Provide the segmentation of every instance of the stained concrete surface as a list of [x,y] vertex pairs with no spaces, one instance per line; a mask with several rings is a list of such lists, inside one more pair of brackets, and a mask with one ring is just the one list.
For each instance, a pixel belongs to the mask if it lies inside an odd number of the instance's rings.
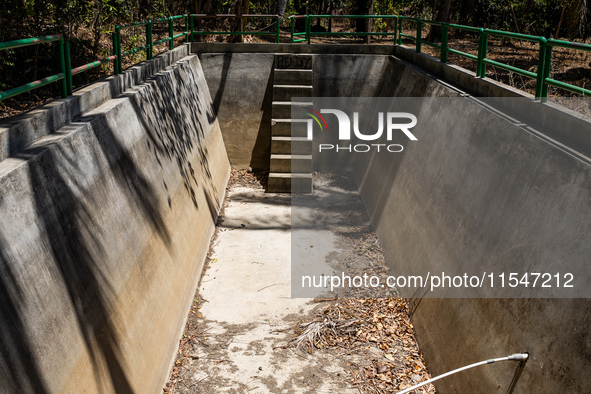
[[[199,289],[199,294],[204,301],[201,311],[204,320],[201,330],[205,333],[192,350],[193,363],[186,369],[187,380],[197,384],[191,389],[178,386],[177,392],[217,393],[221,392],[278,393],[284,392],[357,393],[344,382],[346,363],[343,359],[336,359],[329,354],[306,355],[282,348],[292,336],[294,328],[298,322],[312,319],[323,305],[304,298],[291,299],[290,280],[291,221],[290,197],[286,195],[269,194],[249,188],[238,187],[230,189],[228,201],[210,258],[211,262],[204,274]],[[318,251],[327,256],[336,249]],[[324,243],[337,245],[333,235],[332,242]]]
[[[383,351],[370,344],[362,350],[343,355],[340,349],[324,349],[310,354],[285,346],[293,337],[298,323],[311,321],[327,307],[326,303],[309,298],[291,298],[291,267],[292,243],[292,196],[283,194],[267,194],[261,189],[230,186],[209,256],[209,263],[204,272],[195,300],[202,303],[199,317],[189,323],[198,334],[194,336],[186,331],[189,347],[182,346],[177,358],[178,374],[168,385],[174,393],[359,393],[358,389],[347,382],[351,365],[362,365],[374,359],[384,359]],[[327,275],[336,268],[343,255],[352,254],[345,241],[346,229],[336,223],[343,217],[350,219],[352,206],[363,207],[355,190],[345,190],[316,181],[315,195],[303,200],[304,206],[298,207],[298,222],[302,223],[308,215],[316,220],[297,238],[303,254],[316,261],[314,272]],[[305,202],[319,199],[332,206],[323,215],[317,216],[317,204]],[[368,218],[364,217],[365,224],[369,225]]]
[[211,115],[211,100],[197,56],[188,56],[144,83],[86,113],[84,117],[42,138],[18,154],[0,162],[0,393],[155,393],[161,391],[202,267],[224,193],[230,169],[218,123]]

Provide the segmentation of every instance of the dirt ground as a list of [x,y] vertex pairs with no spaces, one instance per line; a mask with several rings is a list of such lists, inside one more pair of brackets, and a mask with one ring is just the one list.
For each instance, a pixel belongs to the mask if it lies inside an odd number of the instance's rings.
[[[196,293],[169,381],[164,389],[166,393],[389,393],[407,388],[430,377],[417,343],[405,300],[390,294],[379,298],[367,293],[344,292],[340,294],[326,293],[317,298],[292,298],[291,290],[292,226],[292,196],[285,194],[264,193],[265,174],[233,171],[225,202],[210,249],[206,268]],[[306,241],[309,249],[327,263],[325,269],[348,267],[351,274],[363,272],[379,275],[387,274],[378,240],[364,215],[356,210],[362,204],[348,176],[315,174],[315,194],[304,198],[304,213],[309,201],[314,208],[317,199],[324,198],[335,210],[348,217],[339,225],[334,223],[341,220],[330,213],[325,216],[326,227],[320,226],[307,234],[324,234]],[[434,386],[425,386],[416,393],[435,393]]]

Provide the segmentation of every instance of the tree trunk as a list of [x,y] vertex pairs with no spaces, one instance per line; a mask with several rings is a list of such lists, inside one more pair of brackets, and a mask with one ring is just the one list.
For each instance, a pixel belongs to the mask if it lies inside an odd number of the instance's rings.
[[[296,12],[297,15],[306,15],[307,13],[307,4],[306,0],[294,0],[294,8]],[[305,28],[305,22],[304,18],[300,18],[295,20],[295,29],[300,32],[303,32]]]
[[287,0],[277,0],[276,10],[275,13],[281,16],[282,16],[285,14],[285,10],[287,5]]
[[[441,0],[439,6],[437,15],[435,19],[436,21],[449,23],[450,16],[451,0]],[[428,36],[428,40],[432,42],[436,41],[441,39],[441,28],[438,26],[434,26],[432,25]]]
[[[355,0],[355,15],[373,15],[373,0]],[[356,32],[371,32],[372,26],[372,19],[356,19]],[[370,43],[370,36],[368,35],[363,37],[363,41],[366,43]]]
[[471,25],[471,21],[475,6],[474,1],[475,0],[463,0],[462,2],[459,19],[459,24],[464,25]]

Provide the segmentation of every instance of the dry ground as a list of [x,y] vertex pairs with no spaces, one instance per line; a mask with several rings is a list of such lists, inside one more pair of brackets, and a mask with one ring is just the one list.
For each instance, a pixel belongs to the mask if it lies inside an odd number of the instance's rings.
[[[430,377],[415,339],[406,301],[392,294],[382,297],[367,297],[373,294],[355,292],[324,296],[313,299],[290,298],[289,279],[290,215],[291,195],[264,193],[265,172],[252,173],[233,170],[227,196],[208,257],[208,263],[196,294],[165,393],[247,393],[391,393],[411,386]],[[353,226],[337,226],[325,237],[333,239],[334,250],[327,250],[321,241],[312,239],[314,251],[325,255],[332,266],[349,267],[349,274],[364,272],[377,275],[385,275],[384,259],[377,238],[362,213],[356,212],[361,203],[348,176],[315,174],[315,195],[327,195],[337,211],[355,220]],[[418,389],[417,393],[436,393],[433,386]]]

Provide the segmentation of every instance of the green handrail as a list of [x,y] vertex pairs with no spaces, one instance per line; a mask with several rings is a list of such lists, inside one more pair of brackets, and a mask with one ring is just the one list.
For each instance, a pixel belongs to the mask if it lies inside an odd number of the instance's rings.
[[[555,46],[575,50],[591,51],[591,45],[504,31],[454,24],[396,15],[293,15],[288,17],[290,24],[290,42],[310,42],[312,36],[394,36],[394,43],[402,46],[402,39],[407,38],[414,41],[416,51],[420,53],[423,44],[440,50],[440,60],[444,63],[448,62],[448,53],[455,54],[476,61],[476,75],[481,78],[486,78],[486,65],[491,65],[536,80],[535,97],[543,101],[547,99],[549,85],[591,98],[591,90],[551,78],[552,53]],[[219,34],[230,35],[276,35],[276,43],[280,43],[280,30],[281,16],[274,14],[263,15],[253,14],[238,15],[234,14],[191,14],[174,16],[153,20],[117,25],[112,35],[113,47],[113,55],[72,69],[70,59],[70,46],[60,34],[23,39],[0,43],[0,50],[36,45],[43,43],[58,42],[60,73],[0,93],[1,100],[32,90],[56,81],[61,81],[61,93],[62,97],[72,94],[72,76],[114,61],[114,74],[122,73],[122,57],[145,50],[147,60],[152,59],[154,46],[168,41],[170,50],[174,49],[174,40],[184,36],[186,42],[192,42],[195,35]],[[539,47],[537,71],[533,72],[487,58],[488,36],[495,36],[528,41],[537,43]],[[394,19],[394,32],[311,32],[311,22],[313,18],[384,19]],[[194,18],[276,18],[276,32],[254,31],[195,31]],[[479,35],[478,54],[474,55],[449,47],[449,29],[456,29],[475,33]],[[121,40],[121,29],[145,26],[146,44],[123,52]],[[421,36],[424,24],[440,26],[442,30],[440,44],[428,41]],[[154,42],[152,36],[154,23],[168,23],[168,37]],[[402,29],[403,21],[416,22],[416,35],[405,34]],[[174,35],[174,20],[184,19],[184,32]],[[295,32],[295,20],[304,18],[304,32]]]
[[276,27],[275,32],[257,31],[195,31],[192,27],[190,35],[192,43],[194,35],[267,35],[267,36],[271,35],[275,36],[276,43],[280,43],[280,28],[281,16],[276,14],[190,14],[191,22],[191,26],[193,26],[193,18],[215,19],[218,18],[257,18],[264,19],[273,18],[275,19]]
[[16,40],[0,43],[0,50],[10,49],[24,47],[32,45],[37,45],[42,43],[57,42],[58,44],[59,62],[60,72],[56,74],[14,88],[0,93],[0,101],[8,98],[13,97],[31,90],[36,89],[56,81],[61,81],[61,96],[65,98],[68,91],[67,87],[65,58],[64,51],[64,40],[61,34]]
[[[115,71],[116,75],[122,72],[122,60],[123,56],[127,56],[142,51],[146,51],[146,60],[152,59],[153,55],[153,47],[156,45],[167,42],[169,43],[169,50],[174,50],[174,39],[185,36],[188,43],[189,40],[189,32],[187,23],[188,19],[188,14],[183,14],[154,20],[150,20],[143,22],[138,22],[116,26],[115,31],[116,36],[113,40],[113,47],[116,48],[117,66]],[[126,28],[137,27],[140,26],[146,26],[145,35],[146,33],[146,44],[138,47],[132,48],[126,51],[122,51],[121,44],[121,30]],[[154,42],[152,38],[153,32],[153,25],[156,23],[168,23],[168,37]],[[182,17],[185,21],[185,31],[175,35],[174,32],[174,20],[181,19]]]
[[[486,78],[486,65],[492,65],[523,76],[531,78],[536,80],[535,97],[540,98],[546,97],[544,91],[545,82],[544,79],[544,72],[547,59],[547,41],[545,37],[528,35],[525,34],[453,24],[434,21],[422,20],[418,18],[400,17],[401,21],[400,26],[402,25],[402,20],[408,20],[417,22],[416,37],[404,34],[400,32],[399,36],[409,38],[415,41],[417,52],[421,53],[421,44],[425,44],[432,47],[440,49],[440,61],[446,64],[448,52],[454,54],[473,60],[477,61],[476,71],[476,75],[482,79]],[[495,36],[528,41],[539,44],[538,63],[536,73],[530,71],[492,60],[487,58],[488,44],[488,36]],[[450,48],[449,47],[448,33],[451,28],[479,34],[478,52],[477,56],[465,52]],[[426,40],[421,37],[422,24],[436,25],[442,27],[442,40],[440,45]]]
[[558,47],[591,52],[591,45],[586,44],[553,39],[548,39],[546,42],[546,48],[544,70],[541,77],[543,85],[541,96],[542,101],[545,101],[548,96],[548,90],[549,86],[554,86],[587,97],[591,97],[591,90],[580,87],[550,78],[551,70],[553,48]]
[[[290,16],[291,42],[301,42],[306,41],[309,45],[311,41],[311,37],[316,36],[349,36],[353,37],[370,36],[394,36],[394,43],[396,43],[399,16],[395,15],[306,15],[304,16]],[[394,33],[388,32],[311,32],[311,20],[315,18],[318,19],[394,19]],[[305,32],[295,32],[295,20],[302,17],[305,17]],[[305,35],[306,39],[297,39],[294,37]]]
[[[292,43],[302,42],[307,41],[307,29],[303,32],[295,32],[295,20],[298,19],[307,19],[306,16],[289,16],[288,18],[290,22],[290,39]],[[297,39],[293,37],[301,36],[306,36],[306,38],[303,38]]]

